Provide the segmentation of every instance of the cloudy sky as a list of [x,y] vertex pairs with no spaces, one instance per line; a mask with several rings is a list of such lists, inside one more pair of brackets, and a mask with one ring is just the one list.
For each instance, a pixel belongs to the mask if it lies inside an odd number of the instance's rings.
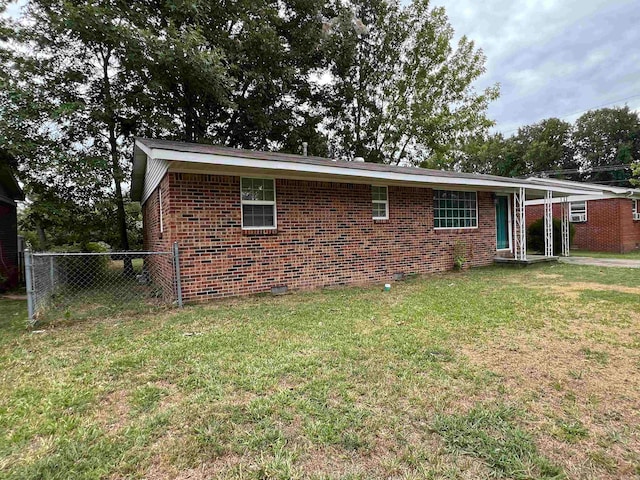
[[487,57],[487,72],[478,83],[480,87],[496,83],[501,84],[501,98],[490,107],[490,116],[497,121],[496,130],[509,135],[519,126],[535,122],[552,116],[563,117],[568,121],[576,120],[579,112],[605,105],[628,105],[634,109],[640,109],[640,0],[433,0],[433,5],[444,5],[457,35],[465,34],[484,50]]
[[[479,88],[496,83],[501,84],[501,96],[490,108],[489,114],[496,122],[496,130],[511,135],[518,127],[553,116],[572,121],[585,111],[596,107],[628,104],[631,108],[640,110],[640,0],[432,0],[434,5],[443,5],[458,36],[464,34],[474,40],[487,56],[487,72],[478,83]],[[10,12],[16,15],[18,8],[13,4]]]

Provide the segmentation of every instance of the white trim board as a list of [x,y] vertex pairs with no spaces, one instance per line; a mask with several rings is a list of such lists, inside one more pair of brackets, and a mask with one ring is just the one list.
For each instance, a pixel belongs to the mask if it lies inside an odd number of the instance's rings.
[[[552,203],[574,202],[589,201],[597,200],[618,199],[627,199],[631,200],[634,198],[624,195],[606,194],[600,195],[593,194],[589,195],[574,195],[565,197],[555,198],[552,199]],[[529,200],[525,202],[525,206],[544,205],[544,199],[536,199],[534,200]]]

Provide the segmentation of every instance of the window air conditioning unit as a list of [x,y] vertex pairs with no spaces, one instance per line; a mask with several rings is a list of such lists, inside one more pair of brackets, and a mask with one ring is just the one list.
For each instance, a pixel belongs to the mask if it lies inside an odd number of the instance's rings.
[[576,213],[571,215],[571,222],[586,222],[586,214],[582,213]]

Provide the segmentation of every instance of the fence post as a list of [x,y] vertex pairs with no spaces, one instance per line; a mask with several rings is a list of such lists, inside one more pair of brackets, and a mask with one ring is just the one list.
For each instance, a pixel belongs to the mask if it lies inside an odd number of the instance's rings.
[[25,278],[27,298],[27,304],[29,325],[33,325],[35,322],[34,299],[35,291],[33,283],[33,274],[32,267],[33,261],[32,254],[30,249],[24,249],[25,274]]
[[176,291],[178,304],[179,308],[183,308],[183,304],[181,284],[181,279],[179,257],[179,247],[178,242],[173,242],[173,248],[174,272],[176,279]]
[[50,258],[50,281],[51,291],[53,291],[55,283],[55,277],[54,262],[54,258],[52,255]]

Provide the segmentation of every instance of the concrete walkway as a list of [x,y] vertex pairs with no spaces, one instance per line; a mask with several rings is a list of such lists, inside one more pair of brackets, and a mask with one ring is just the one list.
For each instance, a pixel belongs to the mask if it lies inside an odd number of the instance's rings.
[[640,260],[606,258],[578,257],[572,256],[570,257],[560,257],[559,261],[563,263],[579,265],[584,265],[604,267],[640,268]]

